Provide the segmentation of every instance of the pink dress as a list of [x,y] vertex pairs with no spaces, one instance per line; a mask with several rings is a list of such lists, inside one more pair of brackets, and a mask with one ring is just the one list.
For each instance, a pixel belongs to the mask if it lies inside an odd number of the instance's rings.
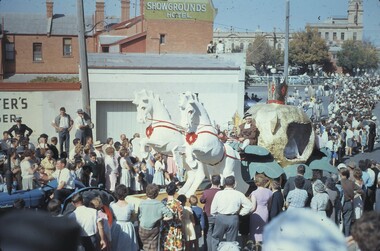
[[257,207],[255,211],[250,215],[250,239],[254,241],[262,241],[262,237],[263,229],[265,225],[268,221],[268,217],[269,213],[268,208],[268,203],[270,200],[272,196],[272,191],[269,189],[261,187],[258,187],[256,190],[251,193],[250,198],[255,197],[257,202]]

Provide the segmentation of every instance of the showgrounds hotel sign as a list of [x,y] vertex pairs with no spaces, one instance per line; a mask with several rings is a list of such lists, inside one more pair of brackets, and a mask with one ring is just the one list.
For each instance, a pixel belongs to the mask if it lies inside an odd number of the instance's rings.
[[144,4],[144,15],[146,20],[155,19],[173,19],[190,20],[213,21],[215,16],[216,12],[211,0],[151,0],[147,0]]

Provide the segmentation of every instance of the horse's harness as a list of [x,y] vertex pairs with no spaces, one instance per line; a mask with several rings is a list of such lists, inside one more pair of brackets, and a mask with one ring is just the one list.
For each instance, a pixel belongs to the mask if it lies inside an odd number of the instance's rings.
[[[186,133],[186,140],[189,145],[192,145],[197,139],[199,134],[209,134],[214,136],[218,138],[219,142],[220,140],[217,134],[211,131],[205,130],[201,130],[203,131],[196,132]],[[228,154],[227,154],[225,145],[223,143],[223,153],[222,157],[218,162],[214,163],[208,163],[208,165],[213,166],[215,166],[219,164],[223,161],[225,157],[231,158],[236,160],[240,160],[240,159],[235,157]],[[202,125],[202,127],[210,126],[213,127],[212,125]]]
[[[151,135],[152,135],[155,128],[165,128],[176,131],[182,134],[183,134],[181,127],[171,122],[163,120],[150,119],[148,119],[153,121],[153,123],[149,125],[146,129],[146,135],[149,139]],[[156,124],[157,124],[159,125],[153,125]],[[160,124],[157,123],[162,123]]]

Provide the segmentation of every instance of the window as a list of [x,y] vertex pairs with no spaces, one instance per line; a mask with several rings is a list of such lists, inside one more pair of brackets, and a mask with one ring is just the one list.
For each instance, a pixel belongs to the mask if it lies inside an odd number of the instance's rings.
[[165,34],[160,34],[160,44],[165,44],[166,40],[166,38]]
[[10,61],[14,61],[15,58],[14,43],[6,43],[5,46],[5,60]]
[[322,37],[322,33],[320,32],[318,32],[318,36],[321,37]]
[[282,48],[281,44],[279,44],[281,43],[277,44],[277,49],[281,50]]
[[36,62],[42,61],[42,43],[33,43],[33,61]]
[[337,39],[337,33],[335,32],[333,32],[333,40],[336,41]]
[[105,53],[109,53],[109,47],[107,46],[103,46],[102,48],[102,52]]
[[353,40],[356,41],[357,39],[357,32],[353,32]]
[[325,32],[325,40],[329,40],[329,32]]
[[343,41],[345,38],[345,33],[343,31],[341,34],[341,40]]
[[231,51],[234,51],[235,47],[233,42],[231,46]]
[[70,38],[63,38],[63,56],[72,56],[72,39]]
[[244,50],[244,44],[242,43],[240,43],[240,50]]

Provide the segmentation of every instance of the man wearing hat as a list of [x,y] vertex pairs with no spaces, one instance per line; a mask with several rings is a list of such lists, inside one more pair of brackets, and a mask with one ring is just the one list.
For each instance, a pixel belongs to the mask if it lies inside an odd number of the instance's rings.
[[[22,118],[21,117],[17,117],[15,121],[16,121],[16,124],[11,127],[8,131],[8,133],[12,139],[13,137],[12,133],[13,131],[16,135],[20,135],[22,137],[30,137],[31,133],[32,135],[33,130],[24,124],[20,123],[22,122]],[[26,135],[25,133],[27,130],[28,134]]]
[[246,122],[242,124],[239,126],[240,130],[240,132],[238,136],[238,140],[243,144],[240,146],[240,150],[244,150],[248,145],[257,145],[258,141],[259,134],[260,134],[259,130],[256,126],[256,124],[251,115],[245,118]]
[[86,137],[89,135],[86,135],[86,132],[89,127],[87,123],[85,118],[85,114],[83,110],[82,109],[78,109],[77,111],[78,117],[76,117],[74,121],[74,125],[76,129],[75,137],[79,139],[80,139],[82,145],[85,145],[86,143]]

